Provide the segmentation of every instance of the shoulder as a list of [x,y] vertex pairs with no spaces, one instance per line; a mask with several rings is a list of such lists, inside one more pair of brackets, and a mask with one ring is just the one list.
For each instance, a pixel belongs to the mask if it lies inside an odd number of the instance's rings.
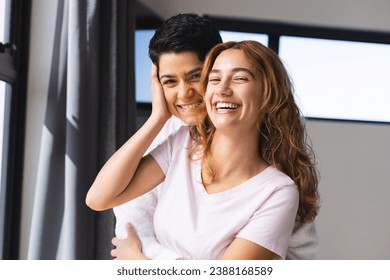
[[189,127],[187,126],[182,126],[174,133],[177,134],[177,137],[184,138],[189,138],[190,136],[189,131]]
[[180,146],[184,143],[188,142],[188,141],[191,137],[190,138],[189,127],[187,126],[182,126],[168,136],[167,141],[169,143],[173,146],[180,145]]
[[156,137],[151,145],[148,150],[149,151],[153,149],[165,141],[169,138],[169,136],[174,134],[181,128],[186,125],[181,121],[181,120],[176,117],[172,116],[165,124],[164,126]]
[[[266,174],[264,182],[262,189],[263,194],[268,206],[273,205],[279,205],[280,209],[289,208],[294,208],[298,206],[299,202],[299,191],[297,186],[293,180],[287,175],[276,168],[271,166],[266,170]],[[261,207],[265,207],[264,205]]]
[[160,133],[166,136],[167,137],[175,133],[182,128],[187,126],[185,123],[178,118],[174,116],[172,116],[165,124],[163,128]]
[[269,166],[264,172],[266,173],[266,180],[269,184],[273,185],[275,190],[282,188],[290,188],[297,189],[297,187],[294,181],[287,175],[273,166]]

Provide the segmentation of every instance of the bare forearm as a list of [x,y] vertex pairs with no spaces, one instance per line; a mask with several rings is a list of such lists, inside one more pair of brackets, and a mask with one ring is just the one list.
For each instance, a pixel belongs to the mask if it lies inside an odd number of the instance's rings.
[[245,239],[241,238],[235,238],[221,257],[221,259],[228,260],[268,260],[279,259],[280,257],[273,252],[257,244]]
[[[132,180],[140,164],[140,162],[145,152],[159,132],[163,126],[164,122],[155,117],[150,117],[147,122],[107,161],[98,174],[87,195],[86,202],[89,207],[95,210],[103,210],[114,207],[124,200],[120,197],[126,189]],[[146,185],[144,192],[143,190],[137,190],[137,194],[149,191],[148,190]],[[131,195],[129,195],[129,199],[131,199]]]

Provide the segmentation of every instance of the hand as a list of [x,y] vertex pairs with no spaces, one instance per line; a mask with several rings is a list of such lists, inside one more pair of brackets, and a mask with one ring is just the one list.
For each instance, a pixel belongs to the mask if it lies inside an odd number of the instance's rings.
[[154,117],[155,115],[158,120],[166,121],[170,118],[172,114],[169,112],[167,104],[165,97],[163,88],[158,77],[158,73],[156,65],[155,66],[152,62],[151,77],[151,84],[152,106],[152,114]]
[[115,236],[112,240],[112,244],[116,247],[111,252],[111,256],[116,260],[144,260],[149,258],[142,254],[142,246],[134,227],[130,223],[126,224],[127,237],[124,239],[120,239]]

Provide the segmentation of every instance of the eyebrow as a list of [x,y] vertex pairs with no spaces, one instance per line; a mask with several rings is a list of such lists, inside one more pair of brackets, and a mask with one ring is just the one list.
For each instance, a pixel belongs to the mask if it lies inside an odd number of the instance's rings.
[[[236,72],[240,72],[242,71],[247,73],[254,78],[255,78],[254,74],[248,69],[247,68],[237,67],[238,68],[233,68],[229,71],[236,73]],[[222,71],[218,69],[217,69],[212,69],[209,74],[214,73],[218,73]]]
[[[202,70],[202,67],[198,67],[196,68],[191,70],[185,73],[186,76],[189,76]],[[174,78],[175,76],[176,75],[167,74],[165,75],[160,76],[160,79],[165,78]]]

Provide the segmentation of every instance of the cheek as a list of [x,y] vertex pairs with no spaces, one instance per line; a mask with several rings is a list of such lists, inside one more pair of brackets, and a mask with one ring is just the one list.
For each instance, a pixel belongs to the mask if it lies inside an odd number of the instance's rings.
[[205,94],[204,98],[206,101],[211,99],[213,95],[214,91],[214,86],[209,84],[206,88],[206,92],[203,94]]
[[262,93],[260,90],[262,89],[259,87],[250,87],[244,90],[242,95],[246,97],[245,98],[253,104],[258,104],[255,106],[259,106],[262,99]]
[[176,95],[175,91],[171,88],[164,88],[164,95],[168,106],[174,106],[176,101]]
[[207,108],[210,106],[211,106],[212,100],[212,96],[213,96],[211,88],[207,88],[206,93],[205,91],[204,101],[206,102]]
[[250,111],[254,118],[254,119],[258,119],[260,115],[260,108],[262,104],[262,99],[260,96],[259,92],[252,92],[252,96],[251,97],[247,99],[247,103],[251,104],[250,105]]
[[199,96],[203,98],[201,94],[202,90],[201,92],[201,88],[200,83],[194,83],[192,86],[194,92]]

